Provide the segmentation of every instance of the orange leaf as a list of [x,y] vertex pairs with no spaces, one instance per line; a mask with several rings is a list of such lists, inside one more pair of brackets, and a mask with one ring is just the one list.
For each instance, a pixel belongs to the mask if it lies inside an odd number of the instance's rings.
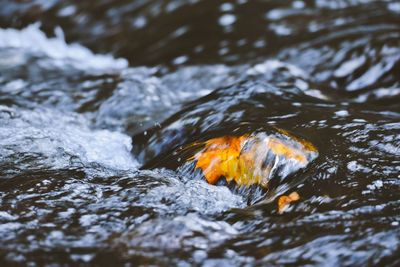
[[315,157],[317,153],[315,148],[309,143],[304,143],[287,138],[280,139],[274,136],[268,136],[264,134],[256,134],[258,135],[228,136],[210,139],[204,143],[204,149],[196,154],[192,159],[197,161],[195,168],[202,170],[207,181],[211,184],[216,184],[222,176],[229,182],[234,181],[239,185],[247,185],[258,184],[264,187],[268,187],[268,182],[279,167],[283,167],[286,172],[293,171],[306,166],[309,161]]
[[227,175],[229,171],[228,170],[231,164],[237,162],[242,147],[242,143],[246,138],[246,136],[239,137],[225,136],[227,137],[215,138],[210,140],[205,143],[206,145],[204,152],[201,152],[195,155],[195,159],[197,160],[196,169],[201,168],[206,179],[210,184],[215,184],[221,176]]
[[286,207],[292,202],[298,201],[300,198],[299,194],[297,192],[293,192],[287,196],[283,196],[279,197],[278,202],[278,213],[281,214],[282,214]]

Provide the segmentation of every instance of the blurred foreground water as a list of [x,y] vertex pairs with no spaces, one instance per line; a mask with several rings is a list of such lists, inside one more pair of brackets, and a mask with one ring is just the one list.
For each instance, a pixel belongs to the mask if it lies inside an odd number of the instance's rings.
[[[396,1],[341,0],[287,1],[127,1],[123,0],[79,1],[5,1],[0,2],[0,265],[31,262],[39,265],[93,263],[101,265],[128,263],[134,265],[222,266],[283,265],[364,266],[398,266],[400,261],[400,4]],[[231,190],[227,187],[210,185],[181,166],[179,147],[218,135],[269,130],[272,126],[285,129],[312,142],[319,150],[319,157],[305,169],[293,175],[294,183],[282,183],[267,197],[272,200],[282,193],[297,191],[301,198],[283,214],[278,214],[275,202],[251,206],[247,200],[260,192]]]

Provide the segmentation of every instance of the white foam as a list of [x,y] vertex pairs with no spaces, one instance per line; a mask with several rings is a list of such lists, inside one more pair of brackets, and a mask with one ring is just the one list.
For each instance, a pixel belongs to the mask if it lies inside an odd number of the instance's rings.
[[289,63],[284,62],[277,60],[269,59],[261,63],[255,65],[251,68],[247,70],[247,74],[250,75],[263,74],[267,73],[271,73],[281,68],[283,68],[287,69],[290,73],[292,75],[296,77],[304,78],[305,79],[309,78],[309,77],[306,72],[303,71],[303,70],[296,66]]
[[137,161],[133,158],[130,152],[132,146],[130,137],[121,133],[104,130],[93,130],[89,128],[90,123],[86,119],[79,115],[75,114],[66,114],[52,110],[42,109],[33,111],[16,109],[0,106],[0,161],[7,161],[12,160],[16,155],[20,158],[30,154],[34,159],[29,161],[32,166],[18,166],[25,168],[44,166],[50,168],[63,168],[68,167],[76,163],[80,166],[89,166],[94,163],[98,164],[105,167],[118,170],[136,169],[138,165]]
[[58,27],[55,30],[55,37],[51,38],[47,37],[40,29],[40,23],[36,23],[30,25],[25,28],[20,30],[11,28],[7,29],[0,29],[0,48],[10,49],[20,49],[33,54],[44,55],[52,60],[55,66],[68,64],[73,67],[80,70],[109,71],[123,69],[128,67],[128,60],[121,58],[116,59],[110,55],[95,54],[87,48],[79,44],[74,43],[70,45],[66,43],[62,29]]

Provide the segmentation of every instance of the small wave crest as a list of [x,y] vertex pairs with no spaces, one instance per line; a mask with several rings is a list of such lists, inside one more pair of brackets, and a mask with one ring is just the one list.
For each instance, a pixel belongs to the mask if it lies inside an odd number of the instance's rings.
[[121,58],[115,58],[111,55],[95,54],[87,48],[79,44],[74,43],[70,45],[66,43],[62,29],[58,26],[55,30],[55,37],[51,38],[47,37],[45,33],[40,30],[40,23],[34,23],[20,30],[11,28],[7,29],[0,29],[0,49],[17,49],[26,51],[28,53],[41,56],[45,56],[49,59],[51,59],[51,66],[63,66],[67,64],[76,69],[100,72],[113,71],[120,70],[128,67],[128,60]]

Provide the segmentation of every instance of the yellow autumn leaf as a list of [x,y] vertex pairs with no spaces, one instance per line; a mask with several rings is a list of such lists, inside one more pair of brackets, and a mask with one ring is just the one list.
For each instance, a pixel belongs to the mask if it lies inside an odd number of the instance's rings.
[[296,170],[305,167],[311,159],[315,157],[317,153],[315,147],[309,143],[304,141],[304,144],[300,138],[295,140],[286,135],[286,139],[275,136],[262,134],[255,135],[229,136],[214,138],[204,142],[204,148],[191,159],[196,161],[195,169],[201,169],[206,180],[211,184],[217,183],[220,178],[224,177],[229,182],[234,181],[239,185],[247,185],[258,184],[266,188],[271,177],[277,169],[282,168],[287,172]]

